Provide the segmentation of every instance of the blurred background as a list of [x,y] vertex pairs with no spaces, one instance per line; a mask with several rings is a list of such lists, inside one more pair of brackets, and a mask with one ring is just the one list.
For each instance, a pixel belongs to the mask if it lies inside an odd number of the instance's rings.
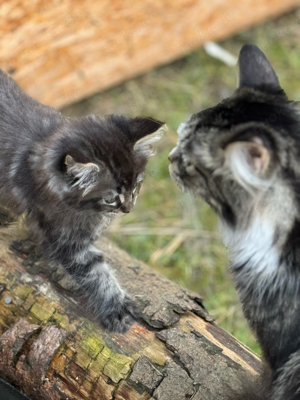
[[[200,294],[206,307],[218,324],[259,354],[259,348],[246,323],[232,282],[227,271],[227,255],[218,233],[216,217],[207,205],[180,192],[169,177],[167,155],[177,142],[176,131],[180,123],[188,119],[191,114],[216,104],[235,90],[237,82],[236,58],[243,43],[254,43],[263,50],[275,69],[283,87],[291,99],[300,101],[300,16],[299,1],[282,2],[277,0],[228,2],[216,0],[204,5],[204,0],[170,2],[102,1],[97,4],[87,1],[42,1],[22,2],[9,0],[0,5],[0,67],[13,76],[27,92],[40,101],[60,109],[66,115],[74,117],[90,114],[122,113],[130,116],[147,115],[167,122],[169,129],[157,147],[157,154],[149,161],[146,177],[134,211],[125,217],[116,219],[108,231],[109,237],[132,255],[146,262],[156,271]],[[217,41],[218,48],[206,42]]]

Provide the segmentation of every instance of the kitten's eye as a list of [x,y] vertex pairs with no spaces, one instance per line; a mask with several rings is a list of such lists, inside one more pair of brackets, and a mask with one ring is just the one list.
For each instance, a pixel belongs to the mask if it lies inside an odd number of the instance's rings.
[[111,206],[115,206],[119,203],[118,202],[117,200],[118,196],[116,196],[111,198],[105,199],[102,200],[103,204],[105,204]]

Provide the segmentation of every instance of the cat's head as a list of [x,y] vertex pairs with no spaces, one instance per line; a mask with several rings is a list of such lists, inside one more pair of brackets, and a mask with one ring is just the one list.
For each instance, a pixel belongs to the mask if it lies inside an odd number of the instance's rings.
[[[47,185],[45,189],[62,200],[68,202],[81,210],[87,209],[114,215],[118,213],[128,213],[132,209],[142,182],[147,161],[154,153],[150,145],[160,139],[164,130],[164,124],[159,121],[144,117],[128,118],[124,116],[111,115],[104,117],[91,116],[77,119],[66,119],[56,133],[49,138],[48,142],[37,144],[35,154],[30,161],[34,164],[34,170],[47,173]],[[36,174],[44,180],[43,174]]]
[[299,188],[300,166],[300,120],[296,105],[288,100],[278,81],[276,74],[264,54],[255,45],[245,45],[241,50],[239,58],[239,85],[234,94],[217,105],[193,115],[186,123],[180,125],[178,132],[179,139],[178,144],[170,153],[170,174],[179,187],[206,201],[229,226],[245,225],[253,213],[268,214],[270,219],[285,219],[282,223],[293,222],[298,211],[295,193]]

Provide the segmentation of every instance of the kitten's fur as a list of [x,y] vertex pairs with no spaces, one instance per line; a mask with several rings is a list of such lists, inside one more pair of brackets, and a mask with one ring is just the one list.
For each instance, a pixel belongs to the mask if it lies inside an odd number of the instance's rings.
[[260,398],[276,400],[300,400],[300,191],[300,115],[295,103],[288,100],[272,67],[262,52],[255,45],[245,45],[240,52],[239,63],[240,75],[238,88],[233,95],[216,106],[193,115],[188,122],[180,126],[178,146],[170,153],[170,174],[180,187],[205,200],[215,210],[219,217],[221,232],[232,262],[230,269],[243,306],[244,313],[262,348],[264,356],[272,372],[272,382],[266,398],[262,393]]
[[162,123],[148,118],[129,118],[113,115],[105,117],[90,116],[78,119],[65,118],[61,113],[32,99],[9,77],[0,70],[0,204],[7,206],[16,216],[26,212],[28,221],[37,228],[39,237],[43,240],[43,248],[45,256],[62,264],[80,285],[88,301],[89,306],[104,328],[123,333],[132,323],[131,313],[134,303],[120,286],[111,269],[105,261],[101,252],[92,245],[102,229],[106,227],[114,216],[130,212],[135,201],[148,158],[152,155],[150,144],[160,138]]

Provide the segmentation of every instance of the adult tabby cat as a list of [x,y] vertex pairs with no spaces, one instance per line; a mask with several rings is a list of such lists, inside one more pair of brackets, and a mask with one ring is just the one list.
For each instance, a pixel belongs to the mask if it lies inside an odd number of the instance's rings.
[[133,302],[121,287],[100,251],[92,244],[113,217],[130,211],[136,199],[139,187],[143,179],[146,163],[152,153],[150,144],[160,138],[162,123],[148,118],[127,118],[123,116],[112,115],[105,117],[90,116],[78,119],[69,119],[50,107],[42,105],[25,94],[13,80],[0,70],[0,204],[7,206],[16,216],[26,212],[28,221],[38,229],[38,235],[43,241],[42,246],[46,257],[62,264],[80,285],[90,308],[103,327],[113,331],[124,332],[132,323]]
[[245,45],[241,50],[239,58],[239,86],[233,95],[216,106],[193,115],[187,123],[180,125],[178,146],[170,153],[170,174],[180,188],[204,199],[218,214],[223,240],[228,248],[231,261],[230,270],[243,306],[244,313],[262,348],[265,359],[273,373],[266,397],[262,393],[260,398],[276,400],[300,400],[300,187],[300,114],[295,103],[288,100],[272,67],[262,52],[255,45]]

